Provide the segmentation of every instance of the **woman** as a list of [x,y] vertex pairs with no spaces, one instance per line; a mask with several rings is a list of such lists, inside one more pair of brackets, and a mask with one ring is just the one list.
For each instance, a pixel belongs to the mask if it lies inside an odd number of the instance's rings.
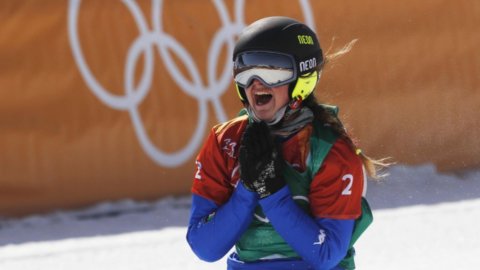
[[363,197],[366,184],[364,168],[374,177],[376,162],[368,158],[356,148],[336,116],[336,108],[319,104],[313,94],[325,62],[318,40],[314,32],[304,24],[287,17],[269,17],[254,22],[241,33],[233,53],[234,67],[234,79],[238,94],[245,107],[246,114],[214,127],[197,158],[197,168],[192,189],[193,197],[187,240],[192,249],[199,258],[206,261],[216,261],[235,247],[227,262],[228,269],[354,269],[352,244],[371,221],[371,213]]

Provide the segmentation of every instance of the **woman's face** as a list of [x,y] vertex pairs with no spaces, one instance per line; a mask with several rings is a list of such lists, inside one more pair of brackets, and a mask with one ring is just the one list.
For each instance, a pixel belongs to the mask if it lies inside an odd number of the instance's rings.
[[266,86],[259,81],[254,79],[251,85],[245,89],[246,95],[251,108],[255,114],[260,120],[267,121],[271,121],[274,117],[276,112],[284,106],[289,102],[288,84],[276,87],[270,88]]

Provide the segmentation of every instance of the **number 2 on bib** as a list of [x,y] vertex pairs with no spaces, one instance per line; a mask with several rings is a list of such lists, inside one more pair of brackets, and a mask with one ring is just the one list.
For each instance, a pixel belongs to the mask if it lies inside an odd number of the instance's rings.
[[351,190],[353,183],[353,175],[351,174],[347,174],[342,177],[342,181],[348,181],[348,183],[344,190],[342,191],[342,195],[350,195],[352,194],[352,190]]

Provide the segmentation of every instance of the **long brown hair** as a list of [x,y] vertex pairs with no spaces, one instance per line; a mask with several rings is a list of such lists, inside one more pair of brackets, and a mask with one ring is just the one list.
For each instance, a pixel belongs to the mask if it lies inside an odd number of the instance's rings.
[[386,159],[382,159],[378,160],[372,158],[366,155],[354,142],[351,137],[347,132],[344,126],[337,116],[320,105],[315,96],[312,93],[304,102],[304,106],[305,106],[311,109],[313,113],[316,120],[331,127],[334,133],[346,142],[351,148],[362,160],[364,166],[368,175],[374,179],[378,179],[386,175],[380,172],[391,164],[386,163]]
[[[387,175],[381,171],[391,165],[391,163],[387,163],[387,159],[374,159],[368,156],[356,145],[340,120],[336,115],[326,109],[318,101],[313,93],[302,103],[313,111],[315,119],[321,123],[329,125],[336,134],[342,139],[348,143],[351,148],[361,159],[368,175],[374,179],[378,179]],[[350,42],[342,48],[334,53],[328,54],[329,49],[326,56],[324,58],[324,62],[318,67],[319,71],[323,69],[325,65],[339,57],[349,52],[353,46],[358,41],[355,39]]]

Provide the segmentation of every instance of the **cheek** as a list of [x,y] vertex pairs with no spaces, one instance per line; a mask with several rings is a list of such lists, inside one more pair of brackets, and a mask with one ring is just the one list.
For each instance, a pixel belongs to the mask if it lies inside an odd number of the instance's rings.
[[246,96],[249,103],[252,104],[253,100],[253,95],[252,97],[251,91],[245,91]]
[[283,105],[287,103],[289,100],[288,85],[284,86],[279,87],[279,89],[276,89],[278,94],[276,95],[276,99]]

